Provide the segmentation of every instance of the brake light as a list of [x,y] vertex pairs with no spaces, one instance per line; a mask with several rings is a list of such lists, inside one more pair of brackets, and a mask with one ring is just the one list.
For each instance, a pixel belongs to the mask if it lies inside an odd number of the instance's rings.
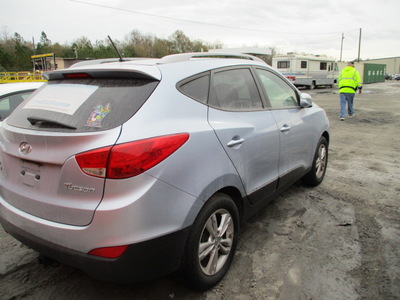
[[65,73],[67,74],[63,74],[65,78],[70,79],[76,79],[87,78],[91,78],[91,76],[89,74],[85,73]]
[[117,179],[129,178],[140,174],[150,169],[168,157],[182,146],[189,139],[189,133],[179,134],[164,136],[141,140],[93,150],[76,155],[76,160],[82,171],[89,175],[102,178]]
[[119,257],[127,250],[128,246],[129,245],[121,245],[123,246],[117,246],[109,247],[97,248],[92,250],[87,254],[91,255],[106,258],[115,258]]

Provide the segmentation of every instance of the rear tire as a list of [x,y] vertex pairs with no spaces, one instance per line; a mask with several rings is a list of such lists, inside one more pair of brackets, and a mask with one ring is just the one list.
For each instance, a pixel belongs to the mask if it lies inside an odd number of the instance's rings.
[[325,137],[322,136],[320,139],[315,153],[311,170],[301,179],[303,183],[308,186],[316,186],[320,184],[323,180],[325,175],[328,162],[328,143]]
[[229,269],[236,251],[239,227],[239,219],[237,207],[232,199],[227,194],[217,193],[209,199],[200,212],[195,221],[187,241],[182,263],[182,274],[186,285],[190,288],[201,291],[209,289],[221,281]]

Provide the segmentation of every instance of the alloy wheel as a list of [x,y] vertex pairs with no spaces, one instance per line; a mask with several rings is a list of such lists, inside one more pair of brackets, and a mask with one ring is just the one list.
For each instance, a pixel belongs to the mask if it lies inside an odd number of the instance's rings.
[[231,250],[234,237],[234,223],[231,215],[226,209],[219,209],[211,215],[205,224],[200,237],[198,255],[200,267],[202,271],[205,275],[214,275],[222,269],[228,259]]
[[315,164],[316,170],[316,176],[317,178],[321,178],[323,175],[326,167],[327,155],[327,150],[325,145],[321,143],[318,151],[318,155],[316,159],[316,166]]

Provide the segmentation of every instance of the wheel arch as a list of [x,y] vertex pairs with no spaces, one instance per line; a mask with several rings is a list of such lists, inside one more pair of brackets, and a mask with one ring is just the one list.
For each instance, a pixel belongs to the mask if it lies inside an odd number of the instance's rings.
[[240,192],[237,188],[232,186],[227,186],[229,187],[225,187],[216,192],[217,193],[223,193],[231,197],[235,204],[237,208],[239,215],[239,219],[241,224],[244,220],[244,216],[243,207],[244,207],[243,202],[243,198]]
[[330,136],[328,132],[326,131],[324,132],[323,132],[322,136],[326,138],[325,139],[327,140],[327,142],[329,146],[330,140]]
[[240,177],[236,174],[229,174],[231,175],[222,176],[217,178],[204,188],[200,195],[198,196],[186,218],[183,224],[183,227],[191,226],[195,221],[199,213],[203,207],[215,194],[219,193],[223,193],[231,197],[237,208],[239,215],[239,220],[241,224],[244,217],[244,206],[243,199],[245,192],[241,182]]

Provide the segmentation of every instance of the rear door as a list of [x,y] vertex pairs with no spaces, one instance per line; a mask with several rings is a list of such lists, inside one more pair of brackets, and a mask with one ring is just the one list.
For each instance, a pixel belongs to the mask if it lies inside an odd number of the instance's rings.
[[215,71],[212,75],[209,104],[209,122],[241,178],[246,191],[253,203],[261,200],[266,197],[276,189],[278,174],[279,148],[279,135],[275,121],[270,111],[264,109],[259,92],[256,86],[253,74],[250,68],[237,68],[225,70]]
[[48,84],[20,106],[14,112],[3,124],[2,128],[0,158],[0,196],[11,205],[31,215],[56,222],[74,225],[86,225],[90,223],[96,208],[102,199],[105,180],[103,173],[96,177],[86,175],[80,168],[75,158],[76,154],[90,150],[114,145],[118,139],[123,123],[134,115],[147,99],[158,84],[157,80],[128,78],[96,78],[89,76],[82,78],[80,73],[76,78],[55,80],[51,80]]

